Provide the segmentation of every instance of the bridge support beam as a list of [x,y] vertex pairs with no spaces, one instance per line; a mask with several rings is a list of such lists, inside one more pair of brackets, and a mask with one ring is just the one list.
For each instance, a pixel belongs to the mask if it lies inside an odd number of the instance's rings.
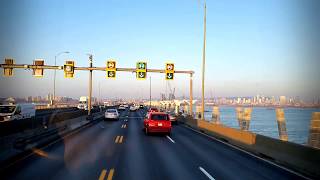
[[201,106],[196,106],[196,119],[199,120],[204,120],[204,118],[202,116],[202,106],[200,105]]
[[220,116],[219,107],[217,106],[213,106],[212,115],[212,122],[215,124],[221,124],[220,120]]
[[248,131],[249,129],[251,118],[252,108],[244,108],[244,109],[240,107],[237,107],[236,110],[238,123],[239,123],[240,130]]
[[312,114],[312,118],[310,124],[309,137],[308,141],[308,145],[315,148],[320,148],[320,112],[313,112]]
[[276,115],[278,127],[279,136],[280,140],[287,141],[288,141],[288,137],[286,128],[286,124],[284,112],[282,108],[277,108],[276,111]]

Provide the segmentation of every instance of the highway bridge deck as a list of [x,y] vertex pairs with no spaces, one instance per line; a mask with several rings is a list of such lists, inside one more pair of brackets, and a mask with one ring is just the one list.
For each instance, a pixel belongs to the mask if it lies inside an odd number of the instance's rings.
[[[126,111],[121,114],[122,118],[118,121],[102,121],[71,136],[63,137],[62,141],[52,144],[40,150],[35,151],[33,155],[18,162],[6,170],[1,179],[105,179],[109,178],[116,179],[133,179],[144,180],[157,179],[161,180],[176,179],[191,180],[222,179],[252,179],[256,180],[261,179],[304,179],[302,177],[280,168],[218,141],[191,130],[181,125],[174,126],[173,131],[170,137],[163,135],[153,135],[147,136],[142,132],[143,111],[131,112]],[[127,114],[129,118],[125,118]]]

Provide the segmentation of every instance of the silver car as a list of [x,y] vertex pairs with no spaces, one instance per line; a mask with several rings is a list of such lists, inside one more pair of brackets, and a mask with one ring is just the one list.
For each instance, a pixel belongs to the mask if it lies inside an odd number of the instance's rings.
[[118,109],[107,109],[105,113],[105,117],[106,121],[108,119],[118,120],[119,118],[119,114],[117,110]]

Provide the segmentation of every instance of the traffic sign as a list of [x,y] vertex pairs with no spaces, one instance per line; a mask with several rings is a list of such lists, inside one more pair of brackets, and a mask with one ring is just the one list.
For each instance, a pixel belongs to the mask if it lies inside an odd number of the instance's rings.
[[174,78],[174,73],[166,73],[166,80],[173,80]]
[[106,74],[107,72],[106,78],[114,78],[112,79],[116,78],[116,61],[112,60],[108,60],[110,61],[107,61],[106,66],[107,64],[106,69]]
[[139,80],[145,80],[147,76],[147,63],[145,62],[140,62],[142,61],[136,63],[136,78]]
[[116,72],[114,71],[107,71],[107,78],[115,78],[116,76]]
[[[4,71],[4,76],[7,77],[13,76],[13,68],[4,68],[4,69],[3,73]],[[5,58],[5,65],[14,65],[14,59],[9,58]]]
[[137,72],[136,75],[138,77],[135,77],[139,80],[143,80],[146,79],[146,72]]
[[[44,71],[44,69],[42,68],[34,68],[33,71],[33,76],[36,77],[43,77]],[[44,66],[44,60],[42,59],[36,59],[33,61],[33,65],[40,66]]]
[[73,78],[74,76],[74,61],[65,61],[64,68],[64,77],[67,78]]
[[137,62],[136,65],[136,69],[139,70],[146,70],[147,68],[147,63],[145,62]]
[[165,76],[166,80],[173,80],[174,78],[174,64],[172,63],[166,63],[165,68]]

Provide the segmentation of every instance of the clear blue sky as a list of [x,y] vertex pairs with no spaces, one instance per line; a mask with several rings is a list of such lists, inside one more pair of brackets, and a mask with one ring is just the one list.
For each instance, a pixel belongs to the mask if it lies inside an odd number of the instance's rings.
[[[94,53],[94,66],[104,66],[107,59],[111,58],[116,59],[118,67],[134,67],[136,62],[140,60],[147,60],[149,68],[163,68],[166,61],[174,61],[178,70],[195,70],[194,94],[199,98],[201,90],[201,70],[203,31],[203,10],[202,1],[192,0],[134,0],[69,1],[61,0],[5,0],[0,2],[1,31],[0,36],[0,58],[13,57],[17,63],[31,64],[34,58],[44,58],[46,64],[53,64],[55,54],[64,51],[70,51],[70,54],[58,56],[58,64],[62,65],[66,59],[74,59],[77,66],[88,66],[87,53]],[[257,94],[274,95],[298,96],[309,99],[320,96],[319,50],[314,47],[319,47],[319,25],[316,20],[319,10],[317,1],[283,0],[247,0],[243,1],[233,0],[207,0],[207,40],[206,93],[207,97],[216,96],[252,96]],[[44,79],[33,78],[30,71],[20,70],[15,70],[15,76],[11,78],[0,77],[0,96],[10,96],[45,95],[52,91],[53,81],[53,72],[46,70]],[[94,72],[94,95],[98,96],[98,85],[100,81],[102,97],[148,97],[149,87],[149,81],[137,81],[134,74],[118,72],[116,81],[105,79],[105,72]],[[58,72],[57,89],[57,95],[76,97],[87,94],[88,88],[88,72],[76,72],[74,79],[63,79],[63,72]],[[176,79],[170,85],[175,88],[178,96],[184,95],[188,96],[189,90],[189,80],[187,75],[176,75]],[[159,97],[160,92],[164,92],[166,88],[166,83],[162,74],[147,74],[152,76],[153,96]]]

